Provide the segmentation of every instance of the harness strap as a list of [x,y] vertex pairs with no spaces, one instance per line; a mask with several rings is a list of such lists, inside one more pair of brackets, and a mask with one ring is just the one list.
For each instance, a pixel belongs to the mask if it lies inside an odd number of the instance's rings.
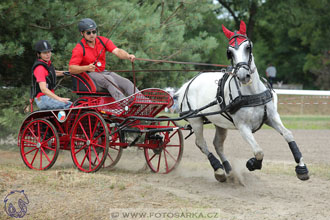
[[229,105],[230,106],[229,111],[232,115],[233,114],[241,108],[244,107],[253,107],[263,105],[269,102],[272,98],[272,94],[270,90],[268,89],[263,92],[258,94],[250,95],[242,95],[235,98]]
[[259,130],[262,126],[267,120],[267,108],[265,104],[264,107],[264,112],[263,119],[261,123],[258,128],[252,131],[252,133],[254,133]]
[[[226,105],[224,99],[224,87],[225,83],[229,77],[229,73],[227,72],[226,72],[223,77],[219,80],[218,85],[217,91],[216,98],[217,99],[219,104],[220,104],[220,109],[224,110],[225,108],[226,110]],[[233,124],[233,120],[232,118],[227,111],[222,111],[220,114],[228,120],[232,122]],[[232,99],[231,94],[231,90],[230,92],[230,96]]]
[[[234,79],[235,84],[237,89],[238,89],[238,92],[239,96],[242,96],[241,92],[239,88],[238,82],[237,81],[237,77],[233,77]],[[232,97],[231,98],[232,100]]]
[[80,41],[79,43],[83,49],[83,56],[85,56],[85,48],[82,42]]
[[[81,40],[79,43],[83,49],[83,56],[85,56],[85,48]],[[100,39],[98,35],[97,39],[100,41],[104,48],[106,48],[105,44],[104,43],[101,39],[101,37]]]

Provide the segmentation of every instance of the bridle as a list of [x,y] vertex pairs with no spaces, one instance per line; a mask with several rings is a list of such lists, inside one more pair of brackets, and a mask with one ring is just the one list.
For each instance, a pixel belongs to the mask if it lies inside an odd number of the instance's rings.
[[[243,68],[248,71],[251,75],[254,71],[251,70],[252,56],[252,43],[248,37],[246,35],[238,34],[235,31],[235,33],[229,40],[229,42],[234,39],[235,41],[235,45],[233,46],[232,47],[230,43],[227,49],[227,58],[231,60],[231,64],[233,68],[232,73],[233,75],[237,77],[237,73],[240,68]],[[233,63],[233,59],[231,51],[229,50],[230,46],[232,48],[238,49],[241,44],[247,41],[248,42],[249,52],[249,58],[248,62],[240,62],[235,65]],[[238,38],[244,38],[245,40],[240,43],[240,45],[238,45],[237,37]]]

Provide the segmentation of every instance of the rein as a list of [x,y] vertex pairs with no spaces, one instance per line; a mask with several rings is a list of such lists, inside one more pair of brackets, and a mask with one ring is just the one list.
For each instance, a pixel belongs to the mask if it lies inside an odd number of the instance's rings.
[[[189,62],[176,61],[166,60],[149,59],[141,58],[135,58],[135,60],[151,62],[158,63],[169,63],[178,64],[191,65],[206,66],[223,67],[225,68],[229,66],[228,65],[214,64],[205,63]],[[132,72],[133,74],[134,88],[134,92],[136,88],[135,69],[134,66],[134,62],[132,62],[132,69],[131,71],[127,71],[125,70],[121,72]],[[165,70],[150,70],[154,72],[159,71],[167,71]],[[176,70],[179,71],[196,71],[196,70]],[[142,70],[145,71],[149,71],[147,70]],[[173,71],[175,70],[171,70],[169,71]],[[198,70],[197,71],[201,71],[202,70]],[[197,77],[196,75],[195,78]],[[212,71],[214,71],[213,69]],[[189,106],[189,103],[188,104]]]
[[146,61],[160,63],[169,63],[178,64],[193,65],[206,66],[223,67],[228,67],[228,65],[214,64],[205,63],[189,62],[174,61],[166,60],[161,60],[149,59],[139,58],[135,58],[135,60]]

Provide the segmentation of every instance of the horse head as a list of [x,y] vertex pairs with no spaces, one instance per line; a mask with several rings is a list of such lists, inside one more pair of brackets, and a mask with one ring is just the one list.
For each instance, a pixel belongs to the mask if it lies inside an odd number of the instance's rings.
[[252,79],[251,80],[251,75],[255,70],[253,59],[252,50],[252,43],[246,34],[246,24],[241,20],[239,32],[238,30],[233,32],[229,30],[223,25],[222,26],[223,31],[225,35],[229,40],[229,44],[227,48],[227,56],[231,61],[233,68],[233,74],[237,76],[241,83],[246,84],[250,83]]

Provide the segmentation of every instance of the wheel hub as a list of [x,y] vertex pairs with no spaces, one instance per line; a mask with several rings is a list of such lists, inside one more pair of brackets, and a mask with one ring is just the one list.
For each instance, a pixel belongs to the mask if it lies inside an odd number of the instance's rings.
[[162,152],[162,148],[155,148],[157,149],[153,149],[153,152],[158,155]]
[[40,148],[41,147],[41,143],[39,141],[37,144],[37,148]]
[[163,137],[161,135],[155,134],[156,135],[151,135],[149,136],[150,140],[150,143],[158,145],[158,147],[153,149],[153,152],[156,154],[160,154],[162,151],[163,150],[161,146],[163,145]]
[[87,140],[86,145],[89,146],[91,144],[90,140]]

